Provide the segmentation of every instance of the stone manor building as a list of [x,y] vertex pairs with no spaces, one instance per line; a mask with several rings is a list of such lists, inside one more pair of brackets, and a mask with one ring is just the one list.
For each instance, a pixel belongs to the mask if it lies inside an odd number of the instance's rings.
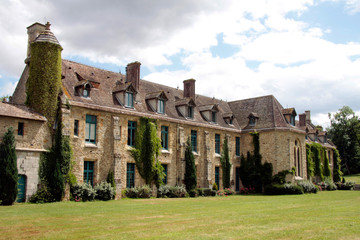
[[[305,141],[317,141],[328,146],[330,152],[334,146],[326,141],[323,132],[315,139],[316,132],[311,123],[309,111],[300,115],[300,121],[296,120],[297,113],[294,108],[284,108],[273,95],[229,102],[214,98],[196,94],[196,81],[192,79],[184,80],[182,90],[140,79],[140,62],[134,62],[127,65],[125,75],[62,59],[61,64],[61,88],[62,116],[64,125],[63,134],[70,136],[75,165],[73,170],[78,182],[88,182],[94,185],[106,180],[108,172],[113,170],[118,194],[122,189],[141,185],[144,183],[137,171],[129,150],[134,146],[136,129],[140,117],[148,117],[158,120],[158,135],[162,141],[162,150],[160,158],[166,173],[165,183],[174,186],[183,184],[185,166],[184,157],[186,140],[190,137],[196,163],[197,175],[197,186],[202,187],[211,187],[214,182],[222,189],[222,171],[220,161],[224,138],[228,139],[232,167],[231,182],[233,190],[239,191],[241,184],[239,172],[241,154],[253,151],[252,137],[250,133],[255,131],[259,133],[262,161],[273,163],[273,174],[296,167],[296,175],[293,179],[307,179]],[[51,146],[51,138],[47,123],[48,119],[44,115],[25,106],[27,81],[29,76],[31,61],[31,43],[46,42],[62,47],[48,26],[36,22],[27,28],[29,41],[25,68],[10,102],[0,104],[0,131],[1,137],[9,126],[13,126],[15,133],[19,173],[23,186],[21,199],[26,200],[35,192],[39,183],[38,172],[40,154]]]

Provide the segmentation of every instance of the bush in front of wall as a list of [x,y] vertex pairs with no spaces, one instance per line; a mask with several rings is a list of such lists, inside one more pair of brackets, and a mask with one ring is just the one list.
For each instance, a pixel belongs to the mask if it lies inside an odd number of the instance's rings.
[[322,182],[321,182],[318,184],[321,188],[323,190],[332,191],[337,190],[337,186],[335,184],[331,179],[332,178],[327,178]]
[[197,188],[198,194],[200,196],[205,196],[203,197],[210,196],[216,196],[216,191],[209,188]]
[[106,201],[109,200],[114,199],[115,193],[114,188],[110,185],[112,184],[105,182],[103,182],[93,188],[95,189],[96,195],[95,199],[100,200]]
[[175,186],[163,185],[161,186],[160,186],[157,193],[157,197],[160,198],[181,198],[185,197],[187,193],[185,187],[183,186]]
[[213,183],[212,188],[213,190],[217,191],[218,189],[218,187],[216,183]]
[[188,192],[190,197],[198,197],[199,195],[197,190],[196,189],[192,189]]
[[349,182],[339,182],[335,183],[337,187],[338,190],[353,190],[355,185],[355,182],[351,182],[351,181]]
[[303,190],[304,193],[317,193],[318,189],[312,182],[308,181],[301,181],[297,183]]
[[267,185],[265,188],[265,194],[268,195],[279,195],[298,194],[303,194],[302,188],[296,184],[291,184],[275,184]]
[[127,188],[125,192],[125,196],[129,198],[150,198],[152,195],[152,189],[147,185],[142,185],[144,186],[140,186],[132,188]]
[[36,191],[36,193],[32,195],[29,199],[29,202],[32,203],[44,203],[53,202],[56,200],[52,199],[52,195],[50,193],[47,189],[46,187],[42,186]]
[[92,201],[95,199],[96,193],[92,186],[89,184],[85,183],[83,184],[77,184],[73,186],[72,187],[71,191],[74,198],[75,199],[81,200],[85,202],[88,201]]

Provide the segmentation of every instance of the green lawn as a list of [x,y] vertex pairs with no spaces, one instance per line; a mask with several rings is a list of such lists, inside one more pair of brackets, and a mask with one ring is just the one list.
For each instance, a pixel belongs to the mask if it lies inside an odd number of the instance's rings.
[[356,184],[360,184],[360,173],[356,174],[343,176],[346,180],[347,181],[352,181],[356,183]]
[[335,191],[313,194],[286,196],[264,196],[260,195],[175,199],[125,199],[117,201],[101,202],[64,202],[48,204],[17,204],[7,207],[0,207],[0,239],[164,239],[348,239],[360,239],[360,191]]

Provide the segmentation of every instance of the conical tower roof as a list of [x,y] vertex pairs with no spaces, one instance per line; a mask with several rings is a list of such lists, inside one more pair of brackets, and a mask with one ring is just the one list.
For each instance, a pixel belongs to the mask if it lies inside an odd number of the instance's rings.
[[59,42],[55,36],[50,30],[50,25],[52,25],[48,22],[47,22],[45,30],[40,33],[38,37],[34,40],[34,43],[39,42],[49,42],[58,45],[62,48]]

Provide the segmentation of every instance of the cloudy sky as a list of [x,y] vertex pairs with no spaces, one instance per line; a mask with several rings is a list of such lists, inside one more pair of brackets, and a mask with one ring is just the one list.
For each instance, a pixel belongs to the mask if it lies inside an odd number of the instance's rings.
[[183,88],[182,81],[191,78],[196,79],[196,93],[229,101],[273,94],[284,107],[295,107],[298,114],[311,109],[313,123],[328,126],[328,113],[336,111],[345,105],[360,113],[360,0],[222,0],[181,0],[177,1],[159,0],[106,1],[72,0],[0,0],[0,96],[11,95],[23,70],[26,55],[27,39],[26,27],[35,22],[51,21],[51,29],[63,47],[62,58],[114,71],[124,73],[126,64],[133,61],[142,62],[141,78],[175,87]]

